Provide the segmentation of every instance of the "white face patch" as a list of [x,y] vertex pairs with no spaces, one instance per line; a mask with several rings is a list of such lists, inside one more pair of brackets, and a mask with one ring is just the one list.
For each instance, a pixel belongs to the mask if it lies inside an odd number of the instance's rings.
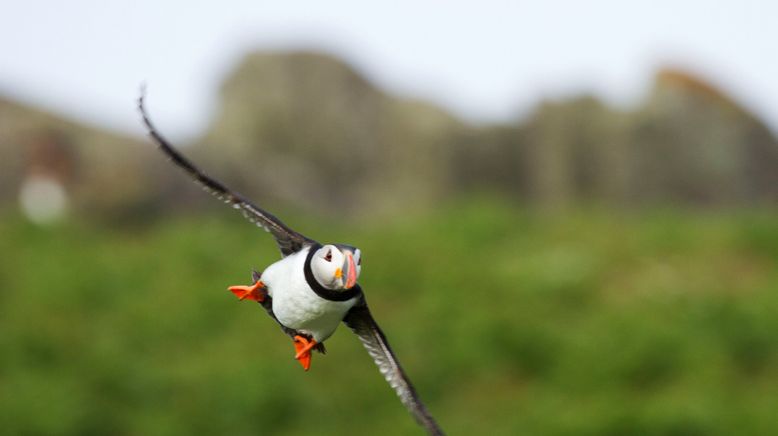
[[338,248],[333,245],[326,245],[317,250],[311,261],[311,269],[315,279],[324,287],[328,289],[338,289],[342,287],[341,280],[336,277],[336,270],[342,266],[344,258],[343,254]]
[[357,248],[354,253],[354,262],[356,266],[356,274],[357,278],[358,278],[361,272],[361,250]]

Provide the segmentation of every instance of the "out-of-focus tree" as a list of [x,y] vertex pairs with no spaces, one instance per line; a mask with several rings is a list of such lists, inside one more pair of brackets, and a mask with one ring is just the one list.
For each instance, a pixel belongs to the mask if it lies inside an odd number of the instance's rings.
[[439,197],[445,192],[445,157],[450,136],[461,129],[461,124],[443,111],[423,102],[394,98],[386,95],[345,64],[332,58],[314,53],[299,53],[250,54],[230,76],[222,87],[222,102],[211,130],[200,143],[203,155],[227,174],[235,174],[241,185],[249,187],[253,196],[262,199],[273,197],[302,206],[306,204],[319,210],[384,208],[402,204],[422,204]]
[[664,70],[657,75],[654,87],[645,105],[633,114],[630,150],[633,166],[629,191],[632,198],[641,201],[669,201],[680,204],[714,205],[718,206],[774,202],[778,199],[778,144],[765,125],[723,93],[703,81],[677,70]]
[[[660,70],[646,99],[631,110],[611,108],[592,96],[542,103],[525,119],[494,125],[469,125],[431,104],[388,95],[342,61],[320,54],[306,52],[249,54],[223,82],[216,115],[206,135],[185,151],[211,173],[257,201],[280,203],[324,213],[382,214],[402,208],[424,207],[469,191],[494,191],[526,204],[553,210],[581,204],[639,207],[658,204],[687,206],[728,207],[778,204],[778,143],[765,124],[719,90],[696,77],[677,70]],[[14,204],[31,160],[24,158],[41,138],[64,138],[73,170],[64,187],[76,210],[110,217],[152,216],[156,210],[211,204],[154,151],[154,145],[89,128],[8,102],[0,101],[0,204]]]

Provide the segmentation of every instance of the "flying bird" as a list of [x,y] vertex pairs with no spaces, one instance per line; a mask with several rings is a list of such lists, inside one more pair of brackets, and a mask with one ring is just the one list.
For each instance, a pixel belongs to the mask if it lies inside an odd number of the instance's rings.
[[167,157],[210,193],[242,212],[247,219],[273,235],[283,257],[260,272],[253,271],[253,284],[228,287],[240,300],[256,300],[292,339],[296,357],[306,372],[311,366],[311,351],[325,352],[324,343],[342,322],[355,332],[387,381],[416,420],[432,435],[443,435],[442,431],[422,402],[391,348],[384,334],[372,316],[363,292],[357,281],[361,271],[361,250],[348,244],[322,244],[291,229],[276,217],[218,181],[208,176],[173,147],[158,131],[151,122],[144,105],[145,93],[142,92],[137,104],[149,135]]

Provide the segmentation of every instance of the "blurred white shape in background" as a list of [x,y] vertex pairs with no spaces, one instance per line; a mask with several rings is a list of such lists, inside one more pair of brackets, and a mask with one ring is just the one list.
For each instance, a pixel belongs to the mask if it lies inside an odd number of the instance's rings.
[[62,219],[65,215],[67,211],[68,196],[61,182],[55,178],[44,175],[30,175],[23,183],[20,190],[19,200],[21,208],[26,217],[36,224],[45,225],[52,224]]

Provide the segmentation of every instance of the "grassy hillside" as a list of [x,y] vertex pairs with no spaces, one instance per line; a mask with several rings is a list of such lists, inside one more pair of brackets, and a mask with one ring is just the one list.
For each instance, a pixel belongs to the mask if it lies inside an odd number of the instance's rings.
[[[778,222],[774,212],[746,213],[713,216],[663,212],[645,216],[583,212],[561,217],[532,216],[490,200],[453,203],[445,210],[386,223],[351,224],[290,216],[287,223],[313,237],[357,244],[364,252],[362,283],[375,314],[432,412],[450,434],[615,435],[758,435],[778,432]],[[315,355],[311,371],[305,374],[293,359],[293,345],[256,304],[236,301],[225,286],[248,281],[251,268],[261,268],[278,258],[270,236],[243,222],[239,215],[225,211],[224,215],[177,219],[142,228],[99,229],[76,222],[41,230],[7,214],[0,223],[0,423],[6,434],[113,434],[176,435],[205,434],[421,434],[351,333],[344,328],[328,341],[328,355]]]

